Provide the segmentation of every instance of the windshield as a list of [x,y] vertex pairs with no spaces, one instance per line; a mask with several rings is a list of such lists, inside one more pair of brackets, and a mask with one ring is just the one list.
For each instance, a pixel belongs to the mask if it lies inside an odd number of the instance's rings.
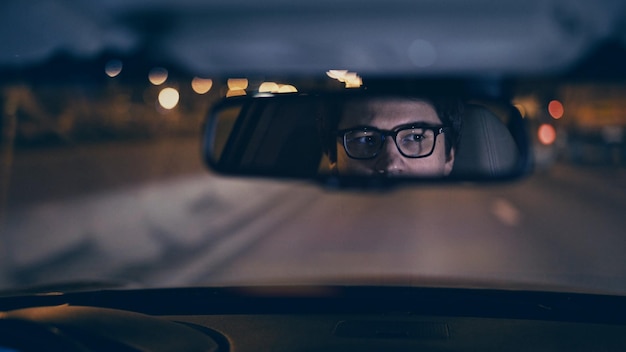
[[[299,55],[287,73],[277,74],[272,66],[269,74],[234,70],[218,54],[205,55],[219,70],[199,66],[199,60],[183,60],[186,42],[175,42],[169,34],[148,38],[165,42],[162,46],[131,36],[115,36],[113,51],[105,44],[102,49],[76,41],[44,54],[21,59],[16,45],[14,56],[2,58],[0,80],[2,127],[0,165],[0,291],[29,287],[73,283],[105,283],[142,287],[214,286],[218,285],[339,284],[521,288],[626,294],[626,263],[623,258],[626,202],[626,75],[603,72],[593,54],[605,59],[602,49],[625,58],[623,42],[598,45],[584,51],[583,59],[560,71],[558,59],[531,75],[508,72],[513,66],[494,65],[501,74],[477,74],[479,66],[471,66],[471,77],[482,89],[504,98],[522,116],[533,145],[534,173],[520,181],[484,183],[428,183],[384,191],[330,190],[309,182],[280,179],[230,178],[211,172],[202,157],[202,130],[208,113],[222,98],[247,95],[365,90],[375,84],[391,84],[387,76],[408,85],[416,75],[401,76],[362,62],[363,74],[345,70],[322,70]],[[404,120],[387,124],[379,121],[340,126],[339,155],[348,162],[375,157],[381,148],[391,148],[418,160],[440,150],[443,174],[448,172],[444,125],[435,117],[437,124],[407,128]],[[412,41],[411,67],[426,67],[447,56],[426,41]],[[246,50],[236,57],[249,57],[255,47],[266,56],[291,54],[291,47],[260,38],[256,47],[247,42]],[[155,26],[152,22],[137,24],[139,32],[132,31],[133,6],[121,14],[122,30],[146,34]],[[371,134],[374,125],[378,143],[369,150],[359,143]],[[424,152],[415,148],[414,136],[433,139]],[[393,53],[394,46],[376,38],[371,42]],[[187,8],[176,17],[198,20]],[[24,40],[33,41],[31,32],[20,26]],[[369,58],[368,53],[353,53],[352,60]],[[456,62],[440,69],[456,73]],[[12,15],[24,10],[10,5]],[[77,28],[91,27],[76,19]],[[576,71],[575,79],[560,73]],[[494,56],[503,63],[508,55]],[[147,46],[132,46],[134,40]],[[90,18],[99,18],[95,9]]]

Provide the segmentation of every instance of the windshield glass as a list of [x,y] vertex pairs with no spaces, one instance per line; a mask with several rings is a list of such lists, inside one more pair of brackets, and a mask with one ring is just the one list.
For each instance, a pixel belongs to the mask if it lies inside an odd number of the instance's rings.
[[[251,58],[255,47],[268,56],[285,54],[300,63],[284,74],[237,71],[213,52],[204,56],[219,69],[211,70],[182,55],[201,51],[187,50],[185,39],[197,44],[200,38],[169,33],[145,39],[129,35],[126,42],[114,40],[115,51],[74,40],[60,49],[20,59],[18,54],[36,52],[30,47],[11,46],[15,53],[0,62],[1,153],[0,160],[0,292],[35,286],[75,283],[106,283],[144,287],[203,286],[207,285],[344,284],[524,288],[626,294],[625,230],[626,192],[626,75],[606,73],[592,56],[625,58],[623,40],[583,51],[591,66],[580,60],[566,68],[576,71],[575,80],[555,69],[529,75],[504,72],[494,78],[489,69],[470,75],[484,89],[507,99],[523,119],[532,142],[534,172],[527,178],[510,182],[478,183],[427,183],[380,192],[330,190],[308,182],[280,179],[230,178],[214,173],[202,161],[202,130],[209,110],[225,97],[367,89],[371,82],[385,83],[388,72],[355,53],[349,57],[371,71],[363,74],[345,70],[320,70],[301,56],[289,56],[291,47],[259,38],[256,47],[246,41],[247,51],[237,52],[238,58]],[[362,110],[340,122],[336,143],[338,167],[356,167],[365,174],[380,172],[367,164],[382,151],[390,150],[419,164],[435,153],[440,159],[433,172],[450,174],[450,149],[445,146],[447,127],[428,104],[421,106],[431,120],[402,119],[394,121],[365,118]],[[410,40],[411,67],[426,67],[441,59],[443,73],[457,66],[445,66],[446,51],[437,51],[429,42]],[[135,22],[134,6],[116,12],[102,6],[123,23],[118,30],[149,34],[156,24]],[[403,107],[388,101],[375,109],[387,111]],[[199,19],[188,7],[175,18]],[[393,46],[375,38],[372,43],[395,53]],[[20,26],[23,39],[37,45],[29,31]],[[407,85],[415,76],[389,75]],[[13,4],[8,13],[15,15],[24,10]],[[102,20],[95,7],[88,18]],[[75,17],[77,28],[92,28]],[[187,28],[174,20],[171,27]],[[508,55],[494,56],[503,63]],[[49,11],[64,12],[49,4]],[[200,34],[212,34],[206,27]]]

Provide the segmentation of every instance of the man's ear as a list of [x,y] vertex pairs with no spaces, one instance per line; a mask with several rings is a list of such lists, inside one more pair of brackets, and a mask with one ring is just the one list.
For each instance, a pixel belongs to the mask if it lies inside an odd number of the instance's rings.
[[330,160],[330,159],[326,153],[323,153],[320,161],[318,169],[318,173],[323,174],[329,174],[336,175],[337,173],[337,165],[336,161],[334,161]]
[[336,161],[329,161],[329,170],[331,175],[336,175],[338,174],[337,163]]
[[455,157],[455,149],[453,148],[451,148],[448,156],[444,166],[444,175],[449,175],[453,168]]

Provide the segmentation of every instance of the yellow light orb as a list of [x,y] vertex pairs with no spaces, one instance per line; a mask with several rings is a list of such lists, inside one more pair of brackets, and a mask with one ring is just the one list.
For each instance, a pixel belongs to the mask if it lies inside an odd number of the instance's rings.
[[196,77],[192,80],[191,85],[193,90],[198,94],[204,94],[208,92],[212,87],[213,83],[212,79],[207,79]]
[[179,93],[176,89],[172,88],[165,88],[159,93],[158,98],[159,104],[164,108],[170,110],[177,106],[179,99]]

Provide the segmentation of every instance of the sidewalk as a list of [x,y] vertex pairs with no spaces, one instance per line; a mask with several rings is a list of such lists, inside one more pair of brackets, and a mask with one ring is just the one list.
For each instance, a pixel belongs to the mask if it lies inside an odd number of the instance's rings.
[[98,278],[126,267],[146,262],[157,262],[170,248],[193,247],[224,233],[226,229],[250,218],[262,216],[264,209],[270,209],[279,198],[287,194],[294,186],[288,183],[240,179],[226,179],[206,174],[182,177],[154,183],[60,200],[43,202],[9,211],[2,239],[8,254],[2,263],[20,284],[27,284],[31,281],[90,278]]
[[52,201],[86,195],[107,190],[121,189],[125,187],[189,175],[208,174],[208,170],[202,162],[200,147],[200,137],[167,138],[131,141],[108,142],[97,144],[70,146],[56,148],[15,151],[11,171],[9,201],[9,207],[13,208],[45,201]]

